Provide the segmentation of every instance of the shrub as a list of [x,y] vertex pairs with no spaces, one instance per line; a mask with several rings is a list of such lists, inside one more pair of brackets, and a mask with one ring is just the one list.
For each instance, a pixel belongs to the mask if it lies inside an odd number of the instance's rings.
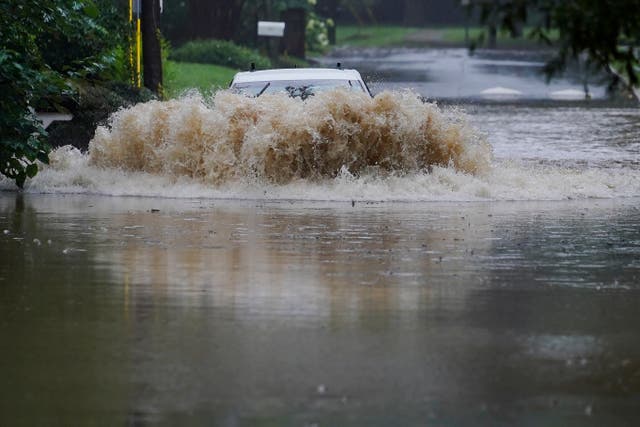
[[174,49],[171,54],[170,58],[176,61],[220,65],[238,69],[245,69],[249,68],[250,64],[255,63],[257,69],[270,68],[271,64],[270,60],[251,49],[237,45],[231,41],[213,40],[199,40],[189,42],[178,48]]
[[49,146],[46,141],[47,133],[34,114],[34,110],[58,110],[58,104],[74,96],[74,81],[97,79],[105,72],[105,78],[115,78],[125,61],[117,59],[125,57],[122,50],[118,54],[118,45],[125,39],[117,29],[123,28],[122,9],[115,6],[108,0],[1,0],[0,6],[0,99],[0,173],[15,181],[17,186],[22,187],[26,179],[35,175],[38,170],[37,160],[44,163],[48,161]]
[[320,17],[312,11],[307,13],[307,19],[305,37],[306,49],[311,52],[321,53],[327,50],[329,46],[328,32],[328,28],[334,25],[333,20],[329,19],[325,19]]
[[46,132],[29,107],[33,98],[32,93],[49,90],[48,86],[53,84],[48,75],[20,64],[14,53],[0,49],[0,112],[0,169],[0,173],[15,181],[18,186],[22,187],[27,177],[33,177],[38,171],[36,160],[47,163],[49,148],[45,141]]

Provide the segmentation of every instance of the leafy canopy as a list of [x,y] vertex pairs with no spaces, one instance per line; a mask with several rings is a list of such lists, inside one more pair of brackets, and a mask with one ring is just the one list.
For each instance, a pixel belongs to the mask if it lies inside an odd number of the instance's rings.
[[86,0],[3,0],[0,5],[0,106],[0,173],[12,179],[21,187],[27,177],[33,177],[38,171],[37,160],[47,164],[49,148],[45,141],[46,133],[33,111],[37,108],[54,104],[64,96],[70,96],[74,93],[72,83],[75,79],[96,77],[114,62],[113,51],[116,44],[120,42],[119,37],[112,37],[101,23],[98,5],[104,5],[107,12],[102,19],[113,19],[116,8],[106,6],[110,2]]
[[[486,23],[493,23],[515,35],[525,23],[534,27],[528,36],[548,44],[557,44],[558,54],[547,66],[546,70],[549,76],[565,68],[569,60],[586,56],[589,62],[611,72],[614,80],[622,77],[630,86],[638,86],[640,69],[640,0],[478,0],[472,4],[480,9],[482,20]],[[559,35],[556,41],[552,41],[551,33],[555,29]]]

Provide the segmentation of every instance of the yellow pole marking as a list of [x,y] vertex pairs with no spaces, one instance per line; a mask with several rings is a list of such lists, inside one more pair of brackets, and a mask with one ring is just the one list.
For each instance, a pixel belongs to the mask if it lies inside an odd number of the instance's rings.
[[136,84],[136,78],[134,68],[134,49],[133,42],[131,37],[133,20],[133,0],[129,0],[129,23],[130,23],[128,31],[129,32],[128,36],[128,43],[129,63],[130,79],[132,86]]

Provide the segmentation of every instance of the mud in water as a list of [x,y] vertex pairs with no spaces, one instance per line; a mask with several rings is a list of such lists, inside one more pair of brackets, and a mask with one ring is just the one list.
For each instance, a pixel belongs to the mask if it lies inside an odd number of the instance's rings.
[[489,170],[492,156],[490,146],[479,133],[467,124],[464,114],[454,109],[445,111],[434,104],[422,102],[416,95],[409,92],[383,92],[374,98],[339,90],[319,94],[305,101],[281,95],[265,95],[258,98],[249,98],[224,91],[218,92],[209,101],[195,95],[165,102],[153,101],[120,111],[112,117],[108,126],[98,128],[90,146],[90,161],[94,166],[146,172],[169,177],[191,177],[213,185],[239,179],[254,178],[260,181],[282,184],[299,179],[317,179],[334,177],[345,170],[354,175],[365,173],[406,173],[427,170],[434,166],[452,167],[464,173],[479,174]]

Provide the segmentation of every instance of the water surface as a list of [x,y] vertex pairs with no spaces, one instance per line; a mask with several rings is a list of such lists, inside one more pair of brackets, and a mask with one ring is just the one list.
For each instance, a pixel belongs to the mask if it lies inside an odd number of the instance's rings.
[[520,92],[517,99],[538,100],[551,99],[554,92],[570,90],[576,92],[572,98],[579,97],[586,84],[593,99],[607,99],[606,80],[604,74],[589,70],[582,64],[570,64],[567,71],[548,82],[544,74],[544,66],[552,56],[552,52],[541,50],[495,50],[481,49],[472,53],[466,48],[448,49],[398,48],[353,48],[337,49],[329,56],[318,59],[325,66],[334,66],[337,61],[349,68],[357,68],[364,74],[374,92],[389,89],[399,90],[409,88],[430,99],[466,99],[470,100],[486,98],[482,91],[497,87],[506,88]]
[[0,412],[4,425],[83,424],[347,425],[470,425],[485,424],[630,425],[637,421],[640,386],[640,353],[637,325],[640,320],[640,212],[638,199],[555,202],[432,203],[408,204],[253,202],[1,194],[0,199],[0,332],[4,350],[0,354],[3,383]]

